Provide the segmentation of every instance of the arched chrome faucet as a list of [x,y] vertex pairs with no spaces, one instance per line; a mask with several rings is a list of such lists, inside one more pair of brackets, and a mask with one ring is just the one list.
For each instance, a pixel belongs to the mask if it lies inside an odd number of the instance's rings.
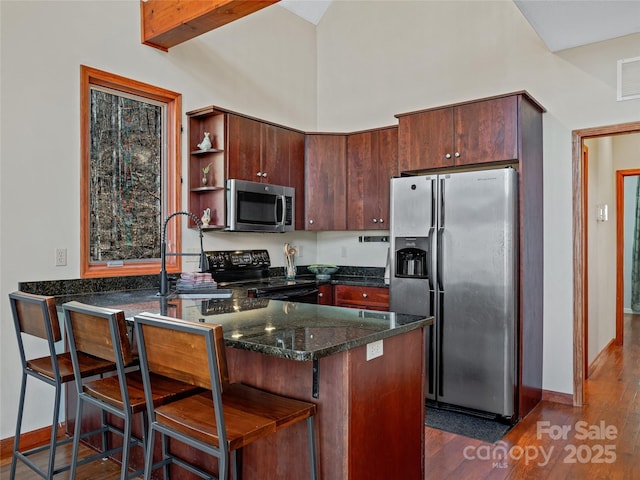
[[[161,266],[160,277],[159,296],[167,296],[169,293],[168,289],[169,282],[166,267],[166,256],[191,256],[200,255],[200,271],[204,273],[209,270],[209,266],[208,259],[204,252],[203,245],[203,239],[202,222],[197,216],[190,212],[179,211],[173,213],[166,218],[163,224],[161,243]],[[192,253],[167,253],[166,246],[167,224],[172,218],[179,215],[184,215],[192,218],[198,227],[200,239],[200,254]]]

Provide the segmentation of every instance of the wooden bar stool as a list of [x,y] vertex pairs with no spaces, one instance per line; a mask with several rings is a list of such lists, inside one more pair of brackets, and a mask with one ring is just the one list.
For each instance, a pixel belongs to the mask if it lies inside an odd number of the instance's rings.
[[[83,408],[85,403],[92,405],[100,409],[103,419],[101,431],[122,435],[123,445],[109,449],[103,437],[102,453],[89,457],[88,462],[121,452],[121,480],[140,475],[143,471],[129,472],[129,460],[131,447],[138,445],[144,448],[146,440],[147,426],[146,404],[143,384],[137,361],[132,352],[123,311],[91,306],[76,302],[68,302],[63,305],[65,324],[74,372],[80,368],[80,356],[85,355],[115,363],[116,375],[98,379],[86,379],[76,375],[76,383],[78,396],[70,479],[75,479],[78,457],[79,442],[81,437]],[[189,384],[165,378],[153,378],[158,386],[150,400],[153,405],[160,405],[196,393],[199,389]],[[123,420],[125,426],[121,429],[104,422],[104,412],[115,415]],[[142,431],[141,438],[133,437],[132,430],[134,415],[141,412]]]
[[[70,353],[56,353],[56,345],[62,338],[54,297],[36,295],[18,291],[8,294],[15,327],[22,368],[22,378],[10,476],[11,480],[15,479],[17,460],[21,461],[45,479],[50,479],[56,474],[70,468],[69,464],[55,467],[56,448],[63,444],[70,442],[71,438],[57,439],[58,422],[62,388],[63,384],[75,380]],[[27,382],[28,377],[42,381],[54,387],[55,390],[51,437],[49,444],[24,451],[19,450]],[[115,370],[115,363],[82,355],[78,359],[79,375],[86,377],[93,376]],[[24,334],[47,341],[49,355],[27,360],[23,339]],[[28,457],[48,449],[49,455],[46,471]]]
[[[145,464],[145,480],[151,479],[155,431],[161,434],[163,458],[161,464],[165,464],[165,478],[169,478],[167,464],[174,463],[204,478],[212,478],[210,474],[169,453],[166,438],[172,438],[218,458],[218,479],[227,480],[230,460],[233,478],[237,480],[238,472],[236,452],[252,442],[268,436],[283,428],[303,420],[307,420],[311,480],[317,479],[314,424],[315,404],[274,394],[246,385],[229,383],[222,326],[183,321],[163,316],[144,313],[134,317],[134,322],[145,391],[148,399],[156,387],[152,374],[166,376],[204,388],[205,392],[187,397],[167,405],[155,406],[147,400],[150,422],[150,432]],[[269,478],[269,472],[265,472],[262,478]]]

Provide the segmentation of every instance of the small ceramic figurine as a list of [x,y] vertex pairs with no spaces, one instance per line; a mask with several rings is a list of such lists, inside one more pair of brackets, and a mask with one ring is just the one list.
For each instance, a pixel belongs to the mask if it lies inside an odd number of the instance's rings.
[[210,208],[208,208],[204,210],[203,215],[201,218],[202,223],[204,227],[208,227],[211,220],[210,213]]
[[208,132],[204,132],[204,137],[201,143],[197,145],[201,150],[207,150],[211,148],[212,144],[210,138],[210,133]]

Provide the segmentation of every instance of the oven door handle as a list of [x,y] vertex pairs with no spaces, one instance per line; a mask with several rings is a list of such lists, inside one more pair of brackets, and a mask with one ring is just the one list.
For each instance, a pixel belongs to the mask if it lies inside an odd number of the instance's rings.
[[275,300],[291,300],[297,298],[319,293],[318,288],[308,288],[304,289],[286,292],[278,292],[273,294],[265,293],[258,296],[261,298],[269,298]]

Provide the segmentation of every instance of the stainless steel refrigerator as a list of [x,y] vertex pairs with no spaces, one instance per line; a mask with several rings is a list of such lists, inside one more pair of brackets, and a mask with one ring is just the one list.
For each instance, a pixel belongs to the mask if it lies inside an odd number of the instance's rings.
[[390,309],[395,312],[435,316],[435,323],[427,332],[427,398],[442,404],[494,415],[509,419],[515,415],[516,372],[517,284],[518,275],[517,262],[518,216],[517,173],[512,167],[496,169],[393,178],[390,186],[391,200],[390,251],[392,256],[390,278]]

